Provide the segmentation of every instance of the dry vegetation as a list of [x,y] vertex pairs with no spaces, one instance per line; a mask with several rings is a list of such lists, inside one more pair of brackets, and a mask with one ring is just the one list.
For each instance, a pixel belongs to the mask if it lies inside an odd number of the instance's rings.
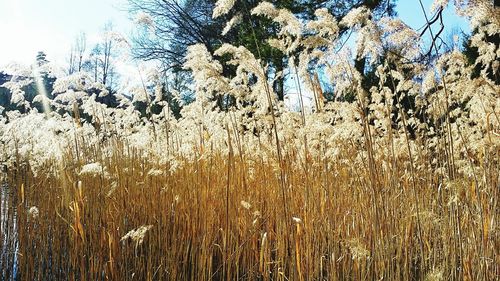
[[[351,165],[359,147],[349,144],[342,148],[342,162],[328,163],[317,157],[300,158],[297,151],[286,152],[280,164],[276,159],[208,153],[202,160],[182,163],[174,172],[169,172],[169,164],[161,165],[141,156],[140,151],[122,152],[131,149],[125,143],[113,142],[117,148],[110,157],[104,157],[99,145],[87,147],[80,138],[79,157],[72,152],[65,153],[63,163],[47,163],[57,167],[54,175],[41,174],[34,176],[27,165],[20,163],[8,176],[12,194],[10,204],[16,206],[19,229],[19,269],[23,280],[166,280],[315,280],[376,279],[405,280],[426,279],[433,280],[495,280],[500,274],[498,250],[500,243],[496,221],[498,217],[498,165],[485,169],[479,180],[487,184],[480,187],[474,178],[459,177],[445,183],[430,171],[411,175],[398,159],[385,159],[390,165],[384,168],[380,161],[363,166]],[[108,170],[86,174],[78,172],[80,167],[93,159],[101,159]],[[142,226],[152,226],[149,230],[128,239],[122,239],[128,232]],[[34,214],[29,206],[37,206],[39,213]]]
[[[46,102],[54,111],[7,112],[0,122],[2,177],[0,280],[53,280],[499,280],[500,274],[499,188],[500,184],[500,113],[499,86],[495,82],[500,54],[484,38],[498,33],[498,23],[483,23],[472,38],[479,50],[478,64],[468,64],[464,55],[456,50],[437,58],[433,66],[405,63],[398,57],[388,57],[386,63],[374,66],[380,83],[365,91],[351,60],[332,54],[340,43],[335,32],[337,25],[356,28],[367,42],[382,34],[402,40],[377,40],[382,46],[404,44],[399,50],[406,55],[416,53],[406,49],[417,34],[399,21],[385,18],[381,26],[371,21],[367,9],[354,10],[339,24],[323,10],[317,12],[318,20],[303,26],[290,12],[273,10],[265,4],[252,12],[273,17],[281,25],[288,21],[298,28],[282,29],[275,43],[289,50],[304,45],[297,68],[306,88],[311,88],[309,67],[323,67],[338,91],[336,100],[325,103],[315,91],[316,107],[312,113],[289,112],[271,91],[264,66],[245,48],[224,44],[215,54],[227,56],[238,69],[235,77],[223,77],[221,62],[200,45],[190,47],[186,66],[193,72],[197,101],[185,106],[178,121],[170,114],[168,105],[154,98],[155,93],[139,90],[149,105],[163,106],[160,114],[138,112],[130,100],[122,100],[119,108],[110,108],[85,93],[85,74],[79,73],[55,82],[60,94]],[[214,101],[221,93],[235,98],[235,106],[225,111],[214,110]],[[21,89],[14,81],[10,85],[16,92],[16,101],[24,101]],[[343,95],[355,94],[355,102],[344,101]],[[362,53],[373,59],[375,48]],[[475,66],[482,66],[481,73],[473,76]],[[308,39],[297,33],[306,30]]]

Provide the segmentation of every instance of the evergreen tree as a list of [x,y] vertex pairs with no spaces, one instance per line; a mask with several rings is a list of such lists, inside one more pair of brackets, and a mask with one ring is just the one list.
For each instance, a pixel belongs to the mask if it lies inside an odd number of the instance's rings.
[[[257,57],[270,66],[270,71],[277,73],[284,70],[287,66],[287,58],[281,51],[270,46],[266,41],[275,36],[278,26],[269,19],[251,15],[251,10],[262,1],[248,0],[236,0],[232,9],[225,16],[212,18],[216,0],[188,0],[184,2],[180,2],[173,0],[129,0],[131,13],[145,13],[150,17],[154,26],[153,31],[146,27],[142,33],[137,34],[134,41],[134,55],[138,58],[149,60],[160,60],[166,68],[181,72],[187,47],[193,44],[202,43],[211,54],[223,43],[229,43],[246,47]],[[304,19],[310,19],[314,17],[314,11],[319,8],[326,8],[339,20],[343,17],[352,9],[363,6],[373,11],[375,17],[394,14],[394,1],[370,0],[344,0],[340,1],[326,0],[270,0],[275,7],[288,9],[298,17]],[[237,24],[233,29],[225,34],[220,33],[225,28],[226,22],[237,16],[241,17],[241,24]],[[283,100],[284,94],[283,79],[277,79],[273,86],[280,100]],[[363,74],[366,63],[363,58],[356,62],[356,66]],[[224,74],[230,76],[234,69],[225,65]],[[340,30],[341,35],[348,30]]]

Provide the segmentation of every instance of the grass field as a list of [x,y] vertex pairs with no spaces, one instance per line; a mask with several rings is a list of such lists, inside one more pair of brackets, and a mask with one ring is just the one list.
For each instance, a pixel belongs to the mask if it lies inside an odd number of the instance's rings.
[[[361,147],[353,143],[340,148],[337,162],[326,161],[305,151],[283,149],[280,161],[273,151],[261,151],[247,155],[245,144],[237,145],[237,136],[228,133],[229,150],[226,154],[207,151],[198,160],[180,160],[176,169],[144,156],[142,152],[114,139],[90,147],[77,137],[78,146],[64,153],[63,160],[46,163],[35,176],[28,164],[19,162],[16,169],[8,171],[6,179],[10,188],[9,206],[16,207],[18,231],[18,271],[23,280],[279,280],[495,280],[500,274],[498,218],[498,163],[484,168],[477,178],[458,176],[453,180],[444,180],[429,167],[411,169],[405,160],[383,155],[374,155],[373,160],[358,161]],[[102,151],[110,146],[116,147],[111,154]],[[83,165],[97,159],[99,164]]]

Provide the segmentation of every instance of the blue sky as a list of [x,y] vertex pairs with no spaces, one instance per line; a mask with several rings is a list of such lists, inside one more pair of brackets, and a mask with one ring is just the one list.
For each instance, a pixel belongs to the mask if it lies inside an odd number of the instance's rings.
[[[89,49],[98,40],[100,31],[105,24],[110,21],[114,24],[116,30],[126,35],[130,34],[133,26],[126,11],[127,0],[0,0],[0,25],[2,38],[0,45],[0,67],[12,61],[17,61],[28,64],[33,62],[37,51],[46,51],[48,59],[60,63],[65,63],[71,46],[77,34],[82,31],[87,34]],[[415,28],[421,27],[425,22],[418,0],[399,0],[397,10],[400,17],[411,26]],[[445,29],[444,36],[455,26],[468,32],[468,25],[467,20],[456,17],[453,7],[449,7],[444,13]],[[429,10],[433,0],[423,0],[424,6]]]
[[[427,23],[418,0],[400,0],[397,4],[397,8],[398,16],[411,27],[415,29],[419,29]],[[467,19],[457,16],[455,12],[455,8],[451,2],[443,13],[443,23],[445,27],[441,36],[444,39],[452,32],[461,30],[466,33],[470,33],[469,23]],[[423,5],[426,10],[427,16],[429,19],[434,15],[430,12],[433,1],[431,0],[422,0]],[[439,29],[439,24],[437,21],[433,26],[434,35]]]
[[0,25],[2,38],[0,45],[0,66],[13,61],[18,61],[24,63],[32,63],[38,51],[46,51],[48,59],[64,63],[77,34],[81,31],[86,32],[89,48],[97,41],[100,31],[108,21],[112,21],[117,31],[127,34],[130,32],[131,24],[128,20],[128,15],[124,10],[126,6],[126,0],[0,0]]

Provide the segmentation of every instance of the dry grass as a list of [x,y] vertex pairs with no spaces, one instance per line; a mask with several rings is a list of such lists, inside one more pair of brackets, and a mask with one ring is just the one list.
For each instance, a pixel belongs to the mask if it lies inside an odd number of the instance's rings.
[[[24,163],[7,175],[8,185],[16,191],[10,198],[11,206],[17,206],[19,245],[19,268],[21,280],[373,280],[498,280],[500,273],[500,238],[497,223],[499,212],[498,166],[485,167],[479,182],[461,176],[452,182],[446,182],[426,169],[414,171],[414,183],[407,169],[389,157],[378,157],[376,161],[364,167],[350,164],[360,148],[347,144],[342,153],[344,161],[331,163],[311,157],[301,158],[295,150],[286,150],[281,165],[273,158],[211,154],[197,161],[183,163],[175,172],[169,172],[169,167],[141,157],[139,151],[129,151],[125,143],[116,142],[113,156],[104,158],[100,147],[79,147],[80,158],[68,151],[65,163],[51,163],[57,173],[33,175]],[[79,175],[79,168],[92,159],[103,163],[110,175]],[[122,238],[131,230],[150,225],[143,233],[143,241]],[[28,211],[33,205],[39,209],[39,216]],[[284,176],[285,193],[282,189],[280,165]],[[6,266],[0,271],[6,275]]]

